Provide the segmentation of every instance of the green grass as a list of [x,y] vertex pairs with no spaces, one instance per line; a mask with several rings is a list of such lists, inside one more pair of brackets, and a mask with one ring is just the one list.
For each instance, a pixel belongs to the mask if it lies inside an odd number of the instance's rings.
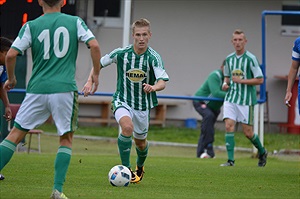
[[[195,159],[195,147],[155,146],[151,146],[145,168],[145,177],[140,184],[132,184],[128,187],[113,187],[108,183],[107,174],[111,167],[120,163],[115,140],[99,140],[75,138],[73,144],[73,154],[63,192],[72,199],[107,199],[138,198],[153,199],[163,198],[194,199],[198,198],[209,199],[228,198],[232,199],[251,198],[272,198],[298,199],[300,195],[300,183],[299,179],[300,167],[300,156],[293,156],[269,155],[268,162],[265,168],[257,167],[257,159],[251,158],[251,154],[243,152],[236,152],[236,167],[219,167],[220,163],[225,163],[227,155],[224,151],[216,151],[216,159]],[[36,199],[49,198],[53,184],[53,166],[58,144],[58,138],[54,133],[49,135],[44,133],[41,137],[42,149],[42,154],[32,153],[15,153],[8,165],[1,171],[7,179],[0,181],[0,199]],[[198,137],[198,130],[179,128],[165,128],[151,127],[149,135],[150,140],[183,142],[196,144]],[[299,149],[299,136],[287,134],[266,134],[265,138],[269,148],[274,149],[288,148],[293,149]],[[117,128],[92,127],[81,127],[75,134],[94,135],[116,138],[118,132]],[[252,147],[241,133],[237,133],[237,144],[242,147]],[[216,132],[216,145],[224,145],[224,132]],[[48,132],[54,132],[55,128],[50,125],[43,125],[43,129]],[[134,166],[136,156],[133,147],[131,161]],[[36,147],[37,139],[33,136],[32,147]]]
[[[174,127],[169,127],[163,128],[155,126],[151,126],[149,130],[148,136],[148,140],[154,141],[175,142],[182,143],[197,144],[199,136],[200,130],[198,129],[194,129]],[[264,144],[266,148],[270,151],[285,149],[300,149],[300,135],[293,134],[273,133],[264,133]],[[75,135],[86,135],[107,137],[111,137],[116,138],[118,134],[118,127],[102,127],[100,126],[96,127],[80,126],[78,130],[76,131]],[[240,132],[235,133],[235,138],[236,146],[238,147],[253,148],[249,140],[245,138],[244,133]],[[225,137],[224,139],[225,132],[217,129],[215,133],[215,139],[214,146],[225,146]],[[49,124],[45,124],[40,128],[47,132],[56,132],[55,126]]]
[[[218,198],[283,198],[288,199],[299,198],[300,194],[299,187],[299,156],[269,156],[267,166],[263,168],[257,167],[257,160],[250,157],[250,153],[236,153],[236,167],[219,167],[226,159],[226,153],[218,150],[215,159],[198,159],[194,157],[195,149],[191,147],[151,146],[145,169],[145,177],[140,184],[133,184],[125,188],[113,187],[108,183],[107,174],[111,167],[120,163],[116,142],[112,141],[100,141],[85,139],[74,139],[73,154],[66,181],[64,191],[68,197],[73,198],[95,199],[102,198],[108,199],[125,198],[176,198],[180,199],[203,198],[213,199]],[[58,144],[58,136],[42,135],[42,154],[32,153],[16,153],[10,163],[1,171],[6,177],[5,181],[0,181],[0,198],[11,199],[38,199],[50,197],[53,180],[53,164]],[[133,149],[131,163],[135,162],[135,154]],[[36,146],[36,138],[31,145]]]

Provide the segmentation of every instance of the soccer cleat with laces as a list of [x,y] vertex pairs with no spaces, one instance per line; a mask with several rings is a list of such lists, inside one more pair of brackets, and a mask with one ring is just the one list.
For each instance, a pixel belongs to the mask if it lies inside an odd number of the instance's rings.
[[268,153],[266,149],[265,152],[265,153],[261,155],[259,155],[259,159],[258,166],[260,167],[264,167],[266,165],[267,161],[267,157]]
[[0,180],[4,180],[5,178],[1,173],[0,176]]
[[224,167],[227,166],[234,166],[234,161],[230,160],[229,159],[226,163],[219,165]]
[[130,169],[132,176],[130,182],[131,183],[136,183],[140,182],[140,180],[139,176],[137,176],[135,172],[134,172]]
[[50,199],[69,199],[67,196],[55,189],[54,191],[53,189],[52,195],[51,193]]
[[144,166],[141,167],[137,166],[136,165],[136,169],[135,174],[140,178],[140,182],[143,178],[143,176],[145,172],[144,171]]

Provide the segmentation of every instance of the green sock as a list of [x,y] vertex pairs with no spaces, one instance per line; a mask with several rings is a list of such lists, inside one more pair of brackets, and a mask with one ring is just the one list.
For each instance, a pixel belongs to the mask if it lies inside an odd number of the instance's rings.
[[55,163],[55,168],[54,181],[54,185],[53,189],[57,189],[61,193],[63,188],[62,188],[65,181],[67,171],[69,166],[72,153],[72,149],[68,147],[64,146],[60,146],[57,153]]
[[119,134],[118,141],[118,147],[121,160],[122,164],[123,165],[129,168],[131,167],[130,162],[130,155],[132,144],[132,140],[131,136],[128,137],[121,134]]
[[260,141],[259,136],[258,138],[257,134],[253,134],[255,135],[250,139],[249,139],[253,145],[257,148],[260,155],[264,154],[265,152],[265,150]]
[[16,149],[16,144],[8,140],[5,139],[1,142],[0,147],[0,172],[4,167],[10,160],[14,153]]
[[139,166],[139,167],[143,166],[145,161],[147,157],[149,145],[148,141],[147,144],[146,148],[142,151],[136,147],[137,157],[137,166]]
[[228,156],[228,160],[230,160],[234,161],[234,149],[235,145],[234,134],[233,132],[226,132],[225,136],[226,146]]

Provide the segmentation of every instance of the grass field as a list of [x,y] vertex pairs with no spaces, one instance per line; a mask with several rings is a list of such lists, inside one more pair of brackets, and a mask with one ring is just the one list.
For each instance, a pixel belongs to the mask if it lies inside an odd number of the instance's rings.
[[[300,160],[299,156],[282,156],[270,154],[266,167],[262,168],[257,167],[257,159],[252,159],[250,153],[236,152],[236,167],[219,167],[226,159],[226,153],[222,151],[216,151],[216,159],[195,159],[195,148],[191,147],[157,146],[151,146],[145,169],[145,176],[141,184],[133,184],[125,188],[113,187],[108,183],[107,175],[110,168],[120,163],[115,140],[109,141],[75,138],[73,146],[73,154],[64,189],[65,194],[72,199],[81,198],[88,199],[149,198],[192,198],[214,199],[219,198],[273,198],[298,199],[300,195],[299,183]],[[55,136],[43,134],[42,139],[42,154],[32,153],[16,153],[10,163],[1,171],[6,177],[5,181],[0,181],[0,199],[38,199],[49,198],[53,182],[53,167],[59,139]],[[299,147],[299,136],[293,136],[293,141],[287,134],[288,145],[280,145],[275,143],[276,147],[269,143],[269,148],[286,148],[286,146]],[[135,152],[133,147],[131,163],[135,163]],[[114,130],[102,128],[102,132],[109,131]],[[80,131],[92,131],[89,127]],[[34,137],[32,145],[37,145]],[[165,130],[165,136],[171,133]],[[180,132],[176,137],[181,136]],[[48,126],[43,128],[52,128]],[[222,142],[217,138],[218,142]]]

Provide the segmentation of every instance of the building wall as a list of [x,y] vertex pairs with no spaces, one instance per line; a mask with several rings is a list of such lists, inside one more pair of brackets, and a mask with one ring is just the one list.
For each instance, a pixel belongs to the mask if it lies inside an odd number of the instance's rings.
[[[133,0],[132,11],[132,20],[140,18],[148,18],[151,22],[151,27],[153,35],[149,44],[160,53],[164,61],[166,69],[170,77],[167,88],[158,94],[169,95],[191,96],[205,80],[207,76],[212,70],[217,69],[228,54],[235,51],[230,41],[233,30],[239,28],[245,31],[248,41],[246,48],[257,56],[259,61],[262,62],[261,14],[263,10],[281,10],[282,1],[274,0],[253,1],[245,0],[227,0],[201,1],[193,0],[183,1],[175,0],[145,1]],[[270,118],[271,122],[287,122],[287,110],[283,103],[287,83],[274,78],[275,75],[287,75],[291,61],[291,50],[295,36],[281,36],[281,16],[267,16],[266,19],[267,24],[266,59],[267,90],[269,94]],[[122,28],[91,27],[100,44],[103,55],[118,47],[122,47],[122,42],[123,32]],[[81,89],[85,82],[90,69],[92,67],[89,53],[84,44],[81,44],[78,59],[78,71],[76,77],[79,89]],[[170,109],[167,114],[167,118],[172,119],[184,119],[192,117],[202,119],[194,110],[190,101],[181,100],[181,104],[179,107]],[[100,77],[100,84],[98,92],[114,92],[116,81],[116,68],[112,66],[102,70]],[[92,22],[92,12],[88,11],[86,22],[90,25]],[[93,6],[89,3],[89,10]],[[218,120],[221,120],[222,115],[221,113]],[[80,13],[84,15],[83,11]]]

